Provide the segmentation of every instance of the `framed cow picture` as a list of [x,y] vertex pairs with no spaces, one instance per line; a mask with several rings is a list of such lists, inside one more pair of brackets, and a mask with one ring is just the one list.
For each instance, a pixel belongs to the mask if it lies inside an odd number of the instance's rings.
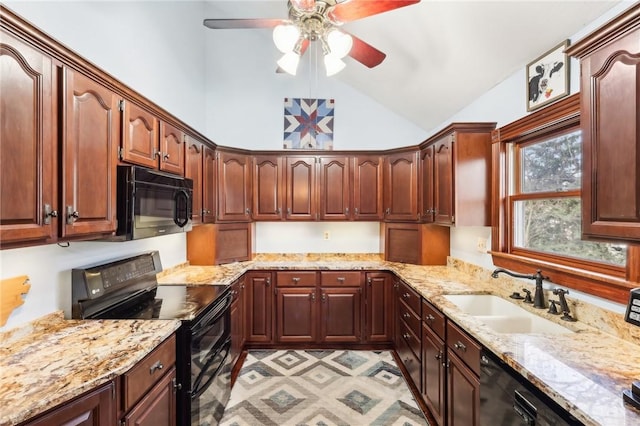
[[564,52],[569,45],[569,40],[565,40],[528,64],[526,68],[527,90],[526,88],[527,100],[527,111],[531,111],[551,103],[569,94],[569,58]]

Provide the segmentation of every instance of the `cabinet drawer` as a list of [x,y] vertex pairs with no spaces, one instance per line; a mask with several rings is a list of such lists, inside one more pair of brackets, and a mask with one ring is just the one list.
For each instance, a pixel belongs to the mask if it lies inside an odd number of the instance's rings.
[[361,283],[361,273],[352,271],[321,271],[320,274],[320,280],[321,286],[326,287],[360,287]]
[[401,301],[398,305],[398,315],[405,324],[413,331],[415,335],[420,335],[421,326],[420,319],[405,303]]
[[479,376],[480,372],[480,356],[481,346],[477,343],[460,328],[450,321],[447,321],[447,345],[474,373]]
[[407,284],[401,281],[399,289],[399,298],[403,301],[415,312],[418,317],[421,317],[421,296]]
[[400,325],[400,340],[410,347],[415,357],[420,360],[421,358],[421,337],[421,333],[415,334],[407,324],[403,321],[399,321]]
[[143,395],[147,393],[160,378],[175,364],[176,354],[176,343],[175,336],[172,336],[160,344],[157,348],[130,370],[123,375],[124,412],[127,412]]
[[315,271],[289,271],[285,272],[276,272],[276,285],[279,287],[315,287],[317,280]]
[[443,314],[427,301],[423,300],[422,303],[422,319],[426,325],[438,335],[441,339],[445,340],[445,318]]

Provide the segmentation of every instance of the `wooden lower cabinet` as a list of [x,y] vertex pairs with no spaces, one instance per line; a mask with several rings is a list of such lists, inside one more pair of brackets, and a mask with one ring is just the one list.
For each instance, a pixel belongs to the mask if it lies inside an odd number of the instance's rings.
[[79,397],[53,410],[23,424],[25,426],[75,425],[82,426],[88,426],[111,425],[116,424],[117,410],[116,397],[116,384],[112,381],[95,389],[90,391]]
[[246,338],[245,329],[245,284],[244,277],[231,284],[232,300],[230,310],[231,326],[231,349],[230,354],[232,361],[232,365],[235,365],[244,346]]
[[320,305],[321,303],[320,316],[320,342],[352,342],[356,343],[361,341],[361,306],[362,292],[360,287],[348,287],[344,288],[321,288]]
[[313,343],[317,341],[317,304],[316,289],[313,287],[303,287],[299,288],[276,288],[276,340],[282,343],[286,342],[293,343]]
[[424,401],[435,420],[438,425],[443,425],[445,418],[446,396],[446,349],[445,344],[427,325],[423,325],[422,344],[422,389],[421,393]]
[[389,342],[393,341],[393,308],[394,304],[393,300],[394,296],[393,287],[393,275],[386,272],[369,272],[365,274],[365,311],[364,340],[367,342]]
[[479,392],[480,384],[478,376],[449,348],[447,352],[447,426],[475,426],[479,425],[479,411],[480,401]]
[[175,426],[177,413],[176,410],[176,370],[174,366],[162,378],[123,419],[121,426]]
[[246,341],[252,343],[273,343],[272,325],[273,317],[273,291],[271,286],[272,280],[272,273],[261,271],[250,271],[245,276],[246,318]]

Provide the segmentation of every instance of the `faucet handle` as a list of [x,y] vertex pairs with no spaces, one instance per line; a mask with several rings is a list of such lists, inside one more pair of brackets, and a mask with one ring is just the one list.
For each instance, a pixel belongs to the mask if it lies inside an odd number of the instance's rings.
[[533,301],[531,297],[531,291],[523,288],[522,290],[526,295],[524,298],[523,304],[524,303],[528,303],[532,304],[533,302]]
[[556,303],[559,303],[559,301],[557,301],[549,299],[549,304],[550,302],[549,308],[547,312],[550,314],[557,315],[561,314],[560,313],[557,308]]

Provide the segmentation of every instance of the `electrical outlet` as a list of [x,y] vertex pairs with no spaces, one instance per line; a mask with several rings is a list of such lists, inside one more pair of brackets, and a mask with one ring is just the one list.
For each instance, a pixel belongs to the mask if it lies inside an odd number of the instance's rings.
[[330,235],[329,231],[325,231],[324,234],[324,240],[328,240],[330,239]]
[[476,248],[478,252],[486,253],[487,251],[487,244],[488,240],[486,238],[478,237],[477,241],[477,245]]

